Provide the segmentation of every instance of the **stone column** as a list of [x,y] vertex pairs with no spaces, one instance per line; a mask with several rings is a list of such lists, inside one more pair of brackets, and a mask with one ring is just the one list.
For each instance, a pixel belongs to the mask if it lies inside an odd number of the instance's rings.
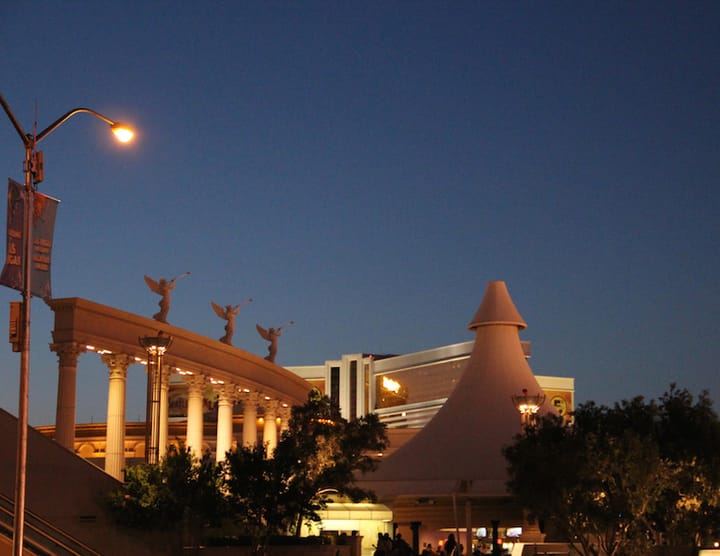
[[263,402],[264,412],[263,442],[266,446],[268,456],[271,457],[277,445],[277,426],[276,422],[277,412],[279,408],[279,402],[276,400],[266,400]]
[[162,376],[160,398],[160,423],[159,446],[160,453],[159,453],[161,460],[167,454],[168,442],[168,427],[169,405],[169,386],[170,376],[172,373],[172,368],[164,364]]
[[123,469],[125,465],[125,452],[124,448],[126,417],[126,390],[127,368],[135,360],[131,356],[123,354],[115,354],[109,353],[101,355],[101,360],[109,368],[109,377],[107,411],[105,471],[118,480],[123,480]]
[[86,350],[75,342],[50,344],[50,350],[57,352],[59,364],[55,430],[55,440],[61,445],[74,452],[76,402],[76,380],[78,356]]
[[202,453],[202,444],[204,428],[203,425],[203,391],[205,384],[205,379],[203,375],[185,375],[184,379],[188,386],[187,421],[186,446],[190,448],[191,452],[194,457],[201,457]]
[[242,394],[243,406],[243,446],[253,447],[257,442],[257,407],[260,400],[260,395],[256,392],[246,392]]
[[291,414],[291,408],[289,405],[282,403],[278,410],[278,415],[281,419],[280,428],[280,433],[287,431],[289,427],[289,421]]
[[216,461],[220,462],[225,459],[225,454],[232,449],[233,431],[233,405],[237,395],[237,387],[231,384],[224,384],[217,387],[218,399],[217,432],[216,451]]

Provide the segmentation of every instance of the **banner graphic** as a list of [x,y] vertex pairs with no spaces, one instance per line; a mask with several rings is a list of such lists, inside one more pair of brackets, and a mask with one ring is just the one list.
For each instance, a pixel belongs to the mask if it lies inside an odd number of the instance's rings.
[[9,178],[8,183],[7,206],[7,229],[6,256],[5,263],[0,278],[0,284],[21,291],[23,287],[23,246],[24,224],[24,200],[25,194],[24,187],[13,180]]
[[[34,192],[33,201],[31,264],[31,294],[45,299],[51,297],[51,257],[55,222],[58,200],[38,192]],[[7,230],[7,241],[5,265],[0,276],[0,284],[22,291],[23,287],[23,256],[25,200],[26,195],[24,186],[10,179],[8,183]]]

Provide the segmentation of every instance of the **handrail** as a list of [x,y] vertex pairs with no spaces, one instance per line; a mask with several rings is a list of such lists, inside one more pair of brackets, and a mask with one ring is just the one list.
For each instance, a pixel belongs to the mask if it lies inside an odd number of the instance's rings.
[[[101,554],[35,514],[26,509],[26,525],[25,534],[26,540],[32,547],[31,551],[39,556],[101,556]],[[14,502],[0,493],[0,533],[11,538],[13,533]]]

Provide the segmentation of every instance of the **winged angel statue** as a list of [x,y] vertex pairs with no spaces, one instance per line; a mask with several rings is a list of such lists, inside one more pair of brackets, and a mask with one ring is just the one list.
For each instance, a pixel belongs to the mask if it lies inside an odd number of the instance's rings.
[[277,328],[270,327],[268,330],[256,323],[256,327],[261,337],[271,343],[268,347],[268,355],[264,358],[273,363],[277,354],[277,347],[278,339],[282,334],[282,329],[294,323],[293,320],[288,322]]
[[153,316],[154,319],[160,322],[167,323],[167,317],[170,307],[170,292],[174,289],[176,280],[190,274],[190,272],[186,272],[169,280],[161,277],[157,282],[145,274],[144,279],[151,291],[161,296],[160,300],[158,303],[160,311]]
[[250,298],[239,304],[234,306],[230,305],[223,307],[211,301],[211,305],[217,316],[226,321],[225,330],[225,335],[218,340],[231,346],[235,327],[235,318],[239,313],[242,306],[253,301],[254,299]]

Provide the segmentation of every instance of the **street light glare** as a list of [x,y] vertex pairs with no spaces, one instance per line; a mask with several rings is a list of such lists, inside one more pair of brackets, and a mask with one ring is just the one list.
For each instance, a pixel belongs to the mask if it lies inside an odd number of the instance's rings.
[[115,122],[111,127],[112,131],[120,142],[125,143],[131,141],[134,135],[134,130],[128,125]]

